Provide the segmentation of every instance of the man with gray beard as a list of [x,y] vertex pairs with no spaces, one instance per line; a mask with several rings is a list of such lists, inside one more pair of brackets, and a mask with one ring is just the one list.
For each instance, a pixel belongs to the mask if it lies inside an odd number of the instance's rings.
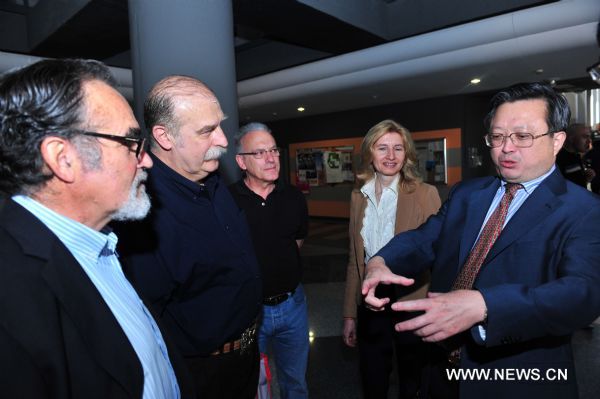
[[195,395],[184,391],[185,366],[178,367],[155,321],[123,274],[115,250],[117,236],[104,226],[112,219],[142,219],[151,207],[144,188],[145,170],[153,165],[145,149],[145,140],[127,102],[116,90],[109,70],[101,62],[78,60],[44,60],[5,75],[0,80],[0,196],[7,196],[0,213],[0,390],[6,398],[163,398],[176,399]]
[[194,378],[197,394],[203,398],[254,399],[257,390],[259,361],[255,332],[256,321],[262,298],[260,274],[246,220],[218,175],[219,157],[225,153],[228,142],[220,126],[225,117],[213,92],[202,82],[188,76],[169,76],[160,81],[151,89],[144,106],[145,123],[151,137],[151,155],[154,165],[148,176],[148,191],[153,201],[153,207],[148,218],[138,223],[129,223],[118,226],[121,239],[119,249],[128,276],[136,288],[148,298],[181,351]]

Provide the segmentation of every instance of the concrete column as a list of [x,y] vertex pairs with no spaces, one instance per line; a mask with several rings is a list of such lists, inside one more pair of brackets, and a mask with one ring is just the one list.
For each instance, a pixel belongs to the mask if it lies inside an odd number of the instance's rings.
[[238,128],[238,117],[232,4],[230,0],[128,0],[135,112],[141,122],[143,118],[143,102],[150,88],[159,80],[168,75],[181,74],[195,77],[206,83],[216,94],[224,113],[228,116],[222,126],[230,143],[227,155],[222,159],[220,168],[222,176],[230,182],[240,177],[240,173],[235,162],[233,138]]

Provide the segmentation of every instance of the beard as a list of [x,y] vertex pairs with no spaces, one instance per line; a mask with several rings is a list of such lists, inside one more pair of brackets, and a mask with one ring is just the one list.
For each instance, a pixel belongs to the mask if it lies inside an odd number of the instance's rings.
[[128,197],[124,204],[113,214],[112,219],[116,221],[139,220],[143,219],[148,213],[151,206],[150,199],[143,186],[141,186],[147,177],[147,171],[139,170],[135,177],[133,182],[130,188]]
[[206,161],[217,160],[227,152],[227,149],[223,147],[218,146],[214,146],[209,148],[206,152],[204,156],[204,161]]

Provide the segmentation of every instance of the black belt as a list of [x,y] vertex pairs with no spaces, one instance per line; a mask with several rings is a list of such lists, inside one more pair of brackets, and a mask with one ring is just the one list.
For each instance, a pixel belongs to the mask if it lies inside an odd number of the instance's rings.
[[277,295],[266,298],[263,299],[263,304],[266,306],[275,306],[285,301],[290,297],[294,295],[295,291],[295,289],[290,292]]

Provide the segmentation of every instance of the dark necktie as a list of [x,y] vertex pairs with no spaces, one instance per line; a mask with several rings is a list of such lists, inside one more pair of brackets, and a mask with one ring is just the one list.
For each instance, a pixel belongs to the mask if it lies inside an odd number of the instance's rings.
[[494,243],[500,234],[504,224],[509,207],[517,191],[524,187],[520,184],[516,183],[506,183],[505,188],[505,192],[499,204],[490,217],[484,227],[475,245],[472,249],[462,269],[454,282],[452,290],[464,289],[471,289],[478,273],[486,257]]
[[[467,289],[472,289],[473,284],[486,257],[499,235],[503,227],[509,207],[517,191],[524,187],[520,184],[516,183],[506,183],[505,188],[505,192],[499,204],[490,217],[482,230],[478,240],[472,249],[462,269],[453,284],[452,290]],[[460,358],[460,350],[461,340],[457,335],[448,339],[444,346],[456,349],[451,350],[448,359],[451,364],[458,365]]]

